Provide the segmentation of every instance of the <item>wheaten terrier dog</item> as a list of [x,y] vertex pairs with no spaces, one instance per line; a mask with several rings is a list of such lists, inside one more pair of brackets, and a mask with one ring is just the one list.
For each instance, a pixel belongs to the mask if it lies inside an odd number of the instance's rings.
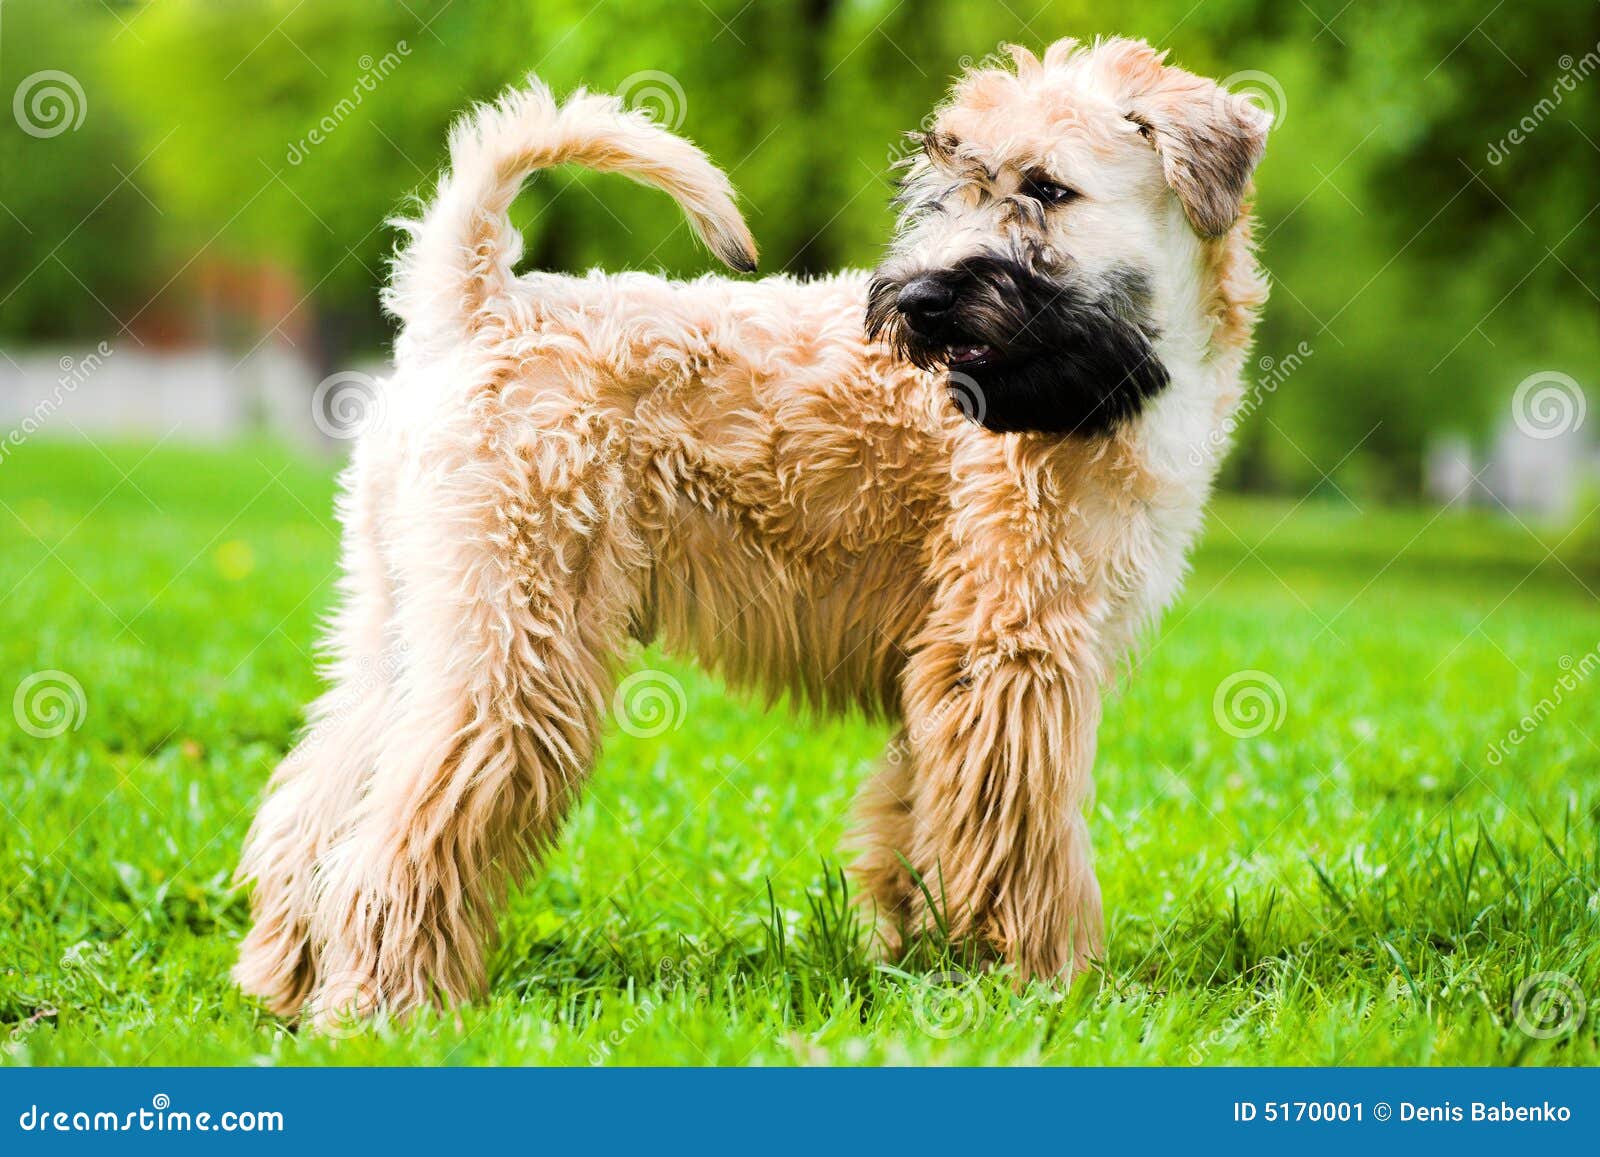
[[739,272],[755,268],[755,248],[726,177],[693,146],[606,97],[579,94],[560,105],[537,83],[465,118],[450,136],[451,167],[399,258],[388,304],[403,324],[380,421],[364,434],[343,480],[344,596],[330,635],[332,690],[310,710],[311,730],[278,770],[246,844],[240,875],[254,882],[253,921],[235,975],[278,1013],[390,1010],[463,1000],[483,988],[498,899],[550,849],[590,770],[621,665],[634,639],[698,659],[735,686],[898,722],[890,757],[862,791],[860,883],[890,952],[936,915],[955,940],[1013,963],[1019,975],[1070,975],[1098,952],[1103,918],[1085,817],[1103,687],[1140,629],[1175,595],[1228,429],[1264,281],[1253,258],[1245,201],[1268,127],[1266,114],[1135,40],[1082,45],[1066,41],[964,74],[906,166],[897,236],[879,270],[807,280],[514,273],[521,242],[506,213],[525,175],[564,162],[621,173],[673,195],[713,253]]

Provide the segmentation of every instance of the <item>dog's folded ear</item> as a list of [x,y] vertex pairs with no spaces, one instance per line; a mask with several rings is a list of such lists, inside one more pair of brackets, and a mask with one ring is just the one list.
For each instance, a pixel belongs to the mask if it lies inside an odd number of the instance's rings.
[[1109,54],[1126,114],[1158,152],[1167,184],[1175,191],[1191,224],[1201,236],[1216,237],[1227,233],[1237,219],[1252,174],[1263,154],[1272,115],[1240,94],[1231,94],[1213,81],[1164,64],[1164,56],[1140,42],[1122,41]]

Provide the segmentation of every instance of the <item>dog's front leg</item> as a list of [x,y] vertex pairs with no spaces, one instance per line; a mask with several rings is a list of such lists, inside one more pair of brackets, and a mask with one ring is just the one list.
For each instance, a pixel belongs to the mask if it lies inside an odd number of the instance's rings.
[[[1099,694],[1089,663],[1078,669],[1055,648],[978,650],[952,643],[932,643],[919,650],[906,673],[906,727],[913,760],[912,796],[913,840],[907,856],[940,913],[952,939],[997,951],[1024,976],[1073,975],[1100,950],[1102,908],[1083,809],[1090,795]],[[920,923],[927,923],[926,900],[919,896]]]

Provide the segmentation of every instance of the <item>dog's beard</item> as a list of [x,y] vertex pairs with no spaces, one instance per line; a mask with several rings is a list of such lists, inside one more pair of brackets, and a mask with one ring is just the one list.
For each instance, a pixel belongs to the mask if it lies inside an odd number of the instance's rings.
[[971,419],[996,432],[1028,431],[1062,435],[1104,436],[1138,415],[1145,403],[1167,386],[1168,374],[1153,348],[1154,329],[1144,319],[1149,295],[1147,278],[1133,270],[1117,270],[1102,291],[1090,293],[1074,280],[1055,280],[1003,255],[982,255],[963,261],[948,277],[956,302],[932,327],[914,328],[896,306],[903,279],[876,276],[869,287],[866,326],[869,337],[886,339],[907,359],[923,369],[948,371],[947,385],[958,408]]

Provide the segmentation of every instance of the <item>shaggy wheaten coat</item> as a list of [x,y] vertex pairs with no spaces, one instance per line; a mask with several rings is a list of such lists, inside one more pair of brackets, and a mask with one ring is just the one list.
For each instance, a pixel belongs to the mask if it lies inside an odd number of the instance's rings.
[[[889,760],[863,790],[860,877],[891,950],[928,915],[908,863],[942,899],[955,938],[991,948],[1027,974],[1068,974],[1098,950],[1102,914],[1085,819],[1102,688],[1138,628],[1174,595],[1210,483],[1264,285],[1251,256],[1243,191],[1208,170],[1213,153],[1266,130],[1213,85],[1170,67],[1143,44],[1114,40],[1086,49],[1067,42],[963,78],[937,126],[997,172],[1012,153],[1116,177],[1136,192],[1055,245],[1138,247],[1153,272],[1168,389],[1107,438],[989,432],[949,402],[940,373],[920,370],[862,332],[868,277],[667,280],[648,275],[515,275],[520,242],[505,213],[526,173],[566,162],[621,173],[672,194],[715,254],[742,271],[756,254],[726,178],[693,146],[604,97],[578,94],[560,106],[537,84],[465,119],[450,136],[451,167],[398,262],[389,304],[403,324],[393,376],[343,478],[344,572],[326,696],[311,708],[309,733],[279,769],[249,836],[240,875],[254,882],[254,919],[236,975],[280,1014],[408,1009],[481,991],[498,899],[549,849],[584,782],[631,639],[700,660],[736,686],[899,721]],[[961,250],[963,234],[992,228],[975,217],[905,248]]]

